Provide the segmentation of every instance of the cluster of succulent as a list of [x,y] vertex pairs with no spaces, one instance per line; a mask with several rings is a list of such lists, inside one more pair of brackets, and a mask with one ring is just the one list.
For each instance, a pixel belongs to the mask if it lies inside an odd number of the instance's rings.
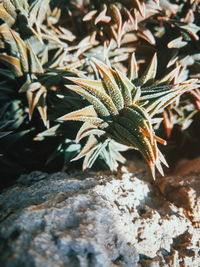
[[83,169],[91,168],[95,162],[97,168],[107,167],[115,171],[119,163],[124,164],[127,159],[119,153],[131,149],[138,150],[149,164],[153,176],[155,176],[155,167],[163,174],[161,163],[168,165],[157,143],[166,144],[164,140],[154,132],[159,131],[165,139],[170,137],[175,125],[185,132],[200,111],[200,93],[199,86],[200,64],[200,14],[198,0],[133,0],[116,1],[110,0],[73,0],[69,1],[59,0],[0,0],[0,76],[4,79],[0,80],[0,165],[3,174],[16,174],[37,168],[49,170],[59,169],[72,170],[75,163],[70,160],[84,157]]

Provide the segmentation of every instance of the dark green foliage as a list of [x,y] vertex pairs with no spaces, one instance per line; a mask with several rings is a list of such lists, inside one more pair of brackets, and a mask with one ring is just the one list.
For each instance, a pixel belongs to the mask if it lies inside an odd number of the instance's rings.
[[[168,77],[172,87],[176,84],[182,84],[189,79],[195,79],[196,88],[189,90],[186,85],[184,91],[190,91],[181,97],[177,95],[176,102],[171,103],[159,116],[160,120],[154,123],[154,131],[158,131],[165,138],[170,138],[177,129],[185,139],[195,140],[199,121],[200,99],[200,92],[198,88],[200,73],[200,15],[198,1],[187,0],[181,1],[164,0],[156,1],[151,0],[119,1],[106,0],[102,1],[90,0],[59,1],[49,0],[0,0],[0,155],[0,166],[2,177],[15,177],[21,173],[30,171],[34,169],[41,169],[49,171],[64,169],[69,171],[80,168],[81,164],[69,161],[79,153],[86,143],[85,139],[76,141],[76,134],[82,122],[62,122],[57,119],[63,115],[88,106],[90,101],[65,87],[72,84],[69,77],[78,77],[88,80],[95,80],[101,78],[91,58],[96,58],[127,76],[137,87],[141,87],[143,83],[147,82],[146,87],[151,86],[143,91],[142,95],[144,107],[148,109],[148,102],[145,107],[145,100],[151,98],[153,88],[157,86],[156,82],[171,73]],[[117,168],[116,159],[124,163],[126,158],[120,157],[118,152],[125,149],[110,142],[104,144],[92,160],[89,159],[87,168],[92,166],[94,158],[99,160],[99,164],[113,169]],[[142,76],[151,59],[157,52],[158,67],[151,79]],[[118,110],[120,103],[119,98],[112,95],[113,100]],[[162,104],[157,112],[163,111]]]

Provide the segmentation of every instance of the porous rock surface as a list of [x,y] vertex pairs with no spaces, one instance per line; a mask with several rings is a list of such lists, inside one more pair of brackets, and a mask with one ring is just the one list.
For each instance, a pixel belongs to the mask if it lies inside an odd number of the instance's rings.
[[48,174],[37,172],[21,176],[16,185],[5,190],[0,196],[0,266],[11,267],[58,267],[62,266],[77,267],[112,267],[116,266],[139,267],[152,267],[161,266],[168,267],[189,266],[200,267],[200,231],[198,227],[200,199],[200,169],[195,171],[192,169],[179,175],[178,172],[173,175],[160,179],[155,182],[142,170],[135,173],[126,172],[115,175],[108,175],[104,173],[79,173],[69,176],[64,173]]

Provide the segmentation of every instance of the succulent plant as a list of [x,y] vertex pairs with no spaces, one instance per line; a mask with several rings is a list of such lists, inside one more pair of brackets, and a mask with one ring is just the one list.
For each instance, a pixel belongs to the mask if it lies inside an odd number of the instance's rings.
[[[45,126],[48,127],[47,108],[47,95],[49,90],[55,90],[57,84],[56,79],[52,80],[52,71],[55,75],[59,75],[59,70],[54,70],[63,56],[57,55],[56,59],[49,57],[49,55],[53,49],[59,50],[60,49],[64,49],[67,45],[59,39],[60,35],[50,29],[51,25],[49,22],[50,27],[44,26],[43,23],[47,18],[47,14],[49,11],[50,19],[52,14],[49,4],[50,0],[41,1],[39,0],[29,3],[23,0],[19,1],[15,0],[11,1],[3,0],[1,5],[2,11],[0,14],[0,18],[5,22],[0,25],[0,38],[2,51],[0,53],[0,62],[12,70],[12,72],[17,78],[21,79],[21,85],[18,92],[21,93],[26,93],[29,109],[29,117],[31,118],[36,107],[37,108],[43,121]],[[51,83],[46,80],[51,78]],[[58,83],[61,79],[57,79]]]
[[[1,147],[0,168],[1,173],[10,175],[10,171],[16,174],[34,169],[53,170],[79,168],[80,162],[69,162],[78,152],[82,153],[93,144],[92,148],[85,156],[83,168],[108,167],[112,170],[116,169],[119,162],[124,165],[127,153],[119,153],[134,147],[140,151],[149,163],[153,173],[156,166],[162,172],[161,163],[164,159],[156,143],[166,143],[157,134],[172,141],[174,131],[179,128],[183,136],[198,139],[192,130],[198,122],[200,105],[200,90],[196,84],[200,76],[199,37],[200,30],[199,23],[200,16],[198,1],[180,0],[175,1],[167,0],[133,0],[118,1],[108,0],[75,0],[71,1],[59,0],[0,0],[0,77],[0,128],[1,134],[0,143]],[[81,123],[60,121],[56,119],[66,113],[72,114],[79,109],[92,111],[100,123],[85,121],[75,141],[75,137]],[[142,75],[152,57],[156,53],[149,68],[149,78]],[[124,121],[130,120],[128,114],[132,119],[130,125],[124,125]],[[109,91],[107,83],[111,83],[114,89]],[[132,131],[134,119],[138,126]],[[82,137],[89,135],[88,142]],[[66,91],[65,84],[72,89]],[[104,97],[111,105],[104,103]],[[15,168],[7,168],[15,163]],[[159,67],[156,72],[157,58]],[[130,134],[129,138],[125,137],[125,133]],[[137,61],[132,54],[136,53]],[[95,64],[92,58],[98,59]],[[96,100],[100,106],[92,102]],[[92,106],[86,107],[90,101]],[[139,126],[140,118],[143,126]],[[189,92],[180,97],[185,91]],[[119,130],[122,126],[124,133]],[[94,94],[98,92],[98,97]]]
[[143,156],[149,165],[154,178],[155,176],[155,166],[163,174],[161,163],[167,164],[161,152],[158,148],[157,143],[166,144],[163,139],[155,135],[153,127],[153,117],[158,113],[162,112],[165,107],[171,103],[184,92],[189,91],[198,87],[196,78],[177,84],[168,84],[176,75],[175,70],[166,76],[158,81],[154,81],[156,75],[157,65],[157,57],[155,54],[149,66],[140,79],[137,78],[138,74],[135,69],[134,58],[132,68],[131,77],[134,81],[133,82],[116,69],[112,69],[96,59],[93,60],[102,75],[102,79],[96,81],[79,78],[68,77],[68,79],[78,85],[67,85],[68,88],[86,98],[91,104],[91,105],[63,116],[59,120],[75,120],[84,122],[77,135],[76,139],[80,140],[84,137],[89,136],[88,140],[85,146],[74,160],[85,156],[83,167],[87,168],[89,164],[88,161],[92,161],[109,140],[113,140],[128,147],[138,150]]

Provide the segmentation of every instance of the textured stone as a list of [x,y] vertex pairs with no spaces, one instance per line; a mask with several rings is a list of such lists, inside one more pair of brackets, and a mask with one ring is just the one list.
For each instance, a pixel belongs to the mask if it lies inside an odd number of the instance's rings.
[[200,157],[193,160],[184,161],[180,162],[175,171],[173,175],[164,178],[156,182],[159,188],[162,193],[170,202],[174,203],[177,207],[182,208],[185,215],[191,220],[195,227],[200,228]]
[[[200,185],[196,179],[200,177],[198,171],[189,179],[189,174],[185,173],[182,180],[173,176],[166,177],[154,183],[143,170],[136,173],[127,173],[125,168],[123,173],[109,176],[104,173],[78,173],[72,176],[61,173],[50,175],[39,172],[21,176],[15,186],[9,188],[0,195],[0,265],[7,267],[19,266],[54,267],[60,266],[79,267],[106,267],[123,266],[132,267],[136,266],[149,267],[162,266],[166,267],[176,266],[200,266],[199,253],[199,247],[200,233],[185,210],[200,212],[196,206],[198,202]],[[181,192],[190,187],[194,190],[186,194],[186,199],[178,200],[185,197]],[[180,193],[178,199],[170,192]]]

